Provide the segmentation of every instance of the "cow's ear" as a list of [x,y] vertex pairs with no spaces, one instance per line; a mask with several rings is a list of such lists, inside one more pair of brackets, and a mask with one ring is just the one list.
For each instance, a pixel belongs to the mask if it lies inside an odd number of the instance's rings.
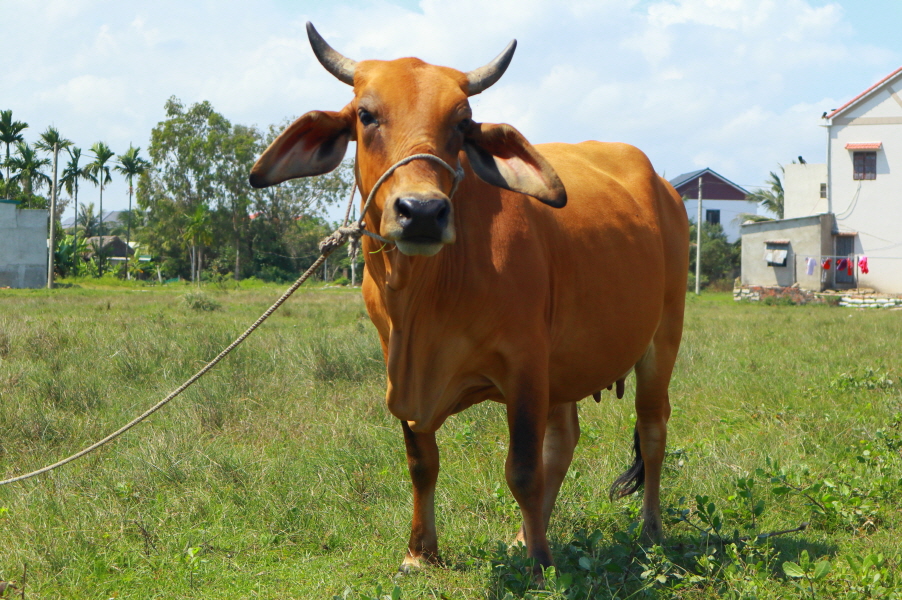
[[481,179],[493,185],[529,195],[554,208],[560,208],[566,205],[567,199],[566,191],[563,184],[551,165],[515,128],[505,124],[473,123],[466,136],[464,147],[473,170]]
[[296,120],[277,137],[257,160],[250,173],[250,183],[253,187],[260,188],[277,184],[290,179],[318,175],[332,171],[341,163],[354,130],[352,121],[348,118],[349,110],[339,112],[311,111]]

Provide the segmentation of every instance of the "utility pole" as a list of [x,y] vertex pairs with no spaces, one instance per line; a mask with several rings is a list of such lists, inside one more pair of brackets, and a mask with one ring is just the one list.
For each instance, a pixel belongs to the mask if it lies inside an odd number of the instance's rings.
[[[348,252],[351,264],[351,285],[353,288],[356,284],[356,264],[359,248],[362,247],[360,239],[349,245]],[[352,207],[352,211],[351,222],[356,222],[356,207]]]
[[53,288],[54,262],[55,240],[55,217],[57,198],[57,176],[58,154],[59,150],[58,143],[54,143],[53,150],[54,154],[53,165],[53,183],[51,198],[48,255],[47,289]]
[[695,294],[700,295],[701,256],[701,243],[702,221],[702,196],[703,177],[698,177],[698,196],[697,227],[697,238],[696,259]]

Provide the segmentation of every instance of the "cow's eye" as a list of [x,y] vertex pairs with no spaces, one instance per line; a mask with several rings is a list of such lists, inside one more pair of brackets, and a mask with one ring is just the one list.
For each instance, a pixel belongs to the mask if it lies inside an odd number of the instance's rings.
[[366,109],[360,108],[358,112],[359,119],[362,125],[366,127],[371,125],[378,124],[376,118],[368,111]]
[[462,133],[467,133],[472,125],[472,120],[468,118],[464,118],[456,126],[458,130]]

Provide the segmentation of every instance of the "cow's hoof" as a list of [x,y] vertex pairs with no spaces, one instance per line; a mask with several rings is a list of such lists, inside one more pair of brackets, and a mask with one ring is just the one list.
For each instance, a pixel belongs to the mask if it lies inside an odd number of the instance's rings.
[[545,588],[544,568],[540,565],[536,565],[532,570],[531,576],[533,585],[539,590],[544,590]]
[[515,549],[521,546],[525,548],[527,544],[526,541],[525,528],[521,525],[514,539],[508,547],[512,549]]
[[405,557],[396,575],[397,577],[413,574],[422,571],[429,565],[442,566],[443,562],[439,556],[430,554],[415,557],[408,554]]
[[426,566],[426,561],[420,557],[412,557],[408,555],[404,559],[402,563],[398,569],[397,576],[409,575],[423,570]]
[[643,527],[641,537],[641,542],[646,545],[654,545],[661,544],[663,540],[663,535],[662,526],[660,520],[648,519],[643,520]]

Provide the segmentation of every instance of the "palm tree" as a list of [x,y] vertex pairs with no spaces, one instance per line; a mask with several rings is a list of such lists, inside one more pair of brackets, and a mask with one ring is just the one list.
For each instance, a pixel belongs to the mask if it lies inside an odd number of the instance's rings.
[[49,153],[54,151],[55,144],[60,150],[68,148],[72,145],[72,141],[62,137],[57,129],[52,126],[48,126],[47,130],[41,134],[38,142],[34,145],[38,149]]
[[[151,164],[144,159],[138,156],[140,149],[130,145],[129,149],[124,154],[117,157],[119,164],[113,168],[127,178],[129,186],[129,204],[127,220],[126,241],[127,246],[130,247],[130,229],[132,217],[133,177],[142,175],[150,168]],[[126,277],[129,278],[128,261],[126,261]]]
[[89,202],[89,203],[81,205],[81,210],[77,217],[77,221],[83,228],[85,237],[91,237],[98,234],[98,224],[99,220],[97,216],[94,212],[94,206],[93,202]]
[[212,243],[212,234],[210,230],[210,213],[205,205],[201,204],[197,206],[193,215],[187,216],[188,222],[183,238],[191,244],[191,263],[192,281],[199,283],[202,266],[202,250],[203,246]]
[[[770,172],[770,177],[768,182],[770,189],[763,188],[746,196],[746,200],[756,202],[769,211],[777,216],[778,219],[784,219],[784,192],[781,177],[774,172]],[[741,215],[749,220],[770,220],[762,215],[761,215]],[[780,166],[781,174],[785,170]]]
[[[62,173],[61,182],[67,192],[74,201],[75,219],[74,223],[73,240],[74,247],[79,247],[77,235],[78,229],[78,218],[79,214],[78,205],[78,195],[79,179],[89,180],[90,176],[87,171],[87,167],[80,167],[79,163],[82,151],[80,148],[72,146],[67,148],[70,158]],[[73,252],[73,261],[77,260],[77,254]],[[73,268],[77,276],[77,268],[74,263]]]
[[51,211],[50,234],[50,247],[56,249],[56,221],[58,186],[57,175],[59,150],[71,146],[72,142],[60,135],[59,130],[52,126],[48,126],[47,130],[41,134],[36,146],[40,150],[47,152],[53,156],[53,187],[51,190]]
[[[96,159],[87,165],[91,181],[100,188],[99,219],[99,235],[103,237],[103,211],[102,202],[104,186],[112,181],[110,167],[106,164],[115,154],[104,142],[98,141],[90,148]],[[99,276],[103,276],[103,261],[101,255],[98,255],[99,260],[98,265]]]
[[[66,149],[72,145],[72,141],[62,137],[57,129],[52,126],[48,126],[47,130],[41,134],[39,140],[35,143],[35,147],[39,150],[46,152],[52,155],[55,151]],[[56,179],[56,173],[54,173],[54,182]]]
[[16,182],[21,183],[23,191],[27,199],[30,199],[35,189],[39,189],[45,183],[50,184],[50,178],[42,169],[50,164],[50,158],[40,158],[33,148],[26,142],[20,140],[16,145],[16,155],[6,160],[8,170],[12,168],[16,173],[6,182]]
[[5,195],[8,195],[8,188],[10,176],[10,146],[15,143],[23,141],[22,131],[28,127],[28,123],[12,120],[12,110],[4,110],[0,112],[0,142],[6,143],[6,172]]

